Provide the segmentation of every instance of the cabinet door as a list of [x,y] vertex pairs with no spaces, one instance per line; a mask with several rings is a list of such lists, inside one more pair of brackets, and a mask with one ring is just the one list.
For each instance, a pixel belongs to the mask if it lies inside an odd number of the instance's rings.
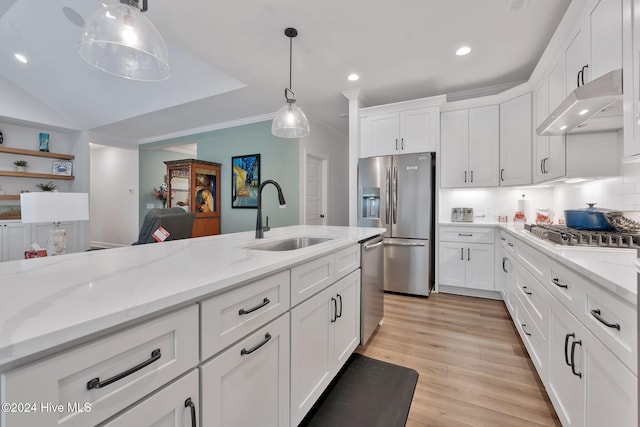
[[506,296],[506,305],[513,318],[515,316],[515,312],[517,293],[515,274],[516,263],[515,259],[511,253],[504,251],[502,267],[505,275],[504,280],[504,285]]
[[399,147],[401,152],[406,153],[428,152],[437,151],[437,134],[435,134],[437,123],[438,108],[431,107],[400,112],[399,119],[399,124],[400,140]]
[[[559,54],[551,67],[547,78],[548,84],[548,98],[549,112],[552,112],[565,98],[564,80],[562,64],[562,58]],[[539,123],[545,120],[546,116],[539,119]]]
[[31,242],[31,230],[30,225],[17,222],[9,222],[0,224],[1,229],[0,232],[0,261],[7,261],[18,260],[24,258],[24,252],[30,248]]
[[590,77],[592,80],[605,74],[610,71],[622,68],[622,0],[600,0],[595,8],[591,11],[590,18],[590,34],[591,38],[590,51],[591,64]]
[[[552,301],[552,307],[550,319],[549,346],[549,385],[547,390],[563,426],[584,426],[584,399],[583,384],[584,378],[583,374],[584,366],[584,342],[582,338],[584,334],[584,329],[567,310],[556,301]],[[577,376],[578,372],[583,377]],[[582,345],[577,343],[582,341]],[[574,349],[572,358],[572,348]]]
[[275,427],[289,425],[289,315],[285,314],[244,339],[201,367],[202,411],[202,426],[268,426]]
[[[65,229],[67,241],[66,253],[80,252],[82,250],[79,246],[79,226],[78,222],[61,222],[61,228]],[[45,248],[47,245],[49,231],[51,227],[51,224],[34,224],[32,230],[34,239],[41,247]]]
[[199,391],[198,372],[196,368],[190,373],[168,386],[153,394],[108,422],[102,427],[126,427],[135,426],[142,427],[146,426],[183,427],[191,427],[194,417],[198,425],[200,407],[199,400]]
[[333,287],[329,287],[291,310],[291,425],[297,425],[312,406],[332,379],[332,367],[333,351],[331,343],[333,338],[330,333],[332,321],[334,319],[337,302],[334,297]]
[[369,138],[362,143],[366,145],[366,151],[369,156],[377,156],[382,155],[395,154],[400,149],[399,130],[399,113],[390,113],[386,114],[375,115],[368,118],[368,125],[370,128],[368,132]]
[[465,255],[465,244],[453,242],[439,242],[439,282],[443,285],[465,287],[465,266],[466,260]]
[[337,372],[344,364],[360,342],[360,270],[358,269],[338,282],[333,287],[338,306],[338,312],[336,320],[333,324],[334,330],[334,362],[333,371]]
[[499,106],[497,105],[483,107],[470,109],[468,112],[468,162],[469,178],[468,182],[470,187],[485,187],[498,186],[499,164],[500,129],[499,124]]
[[565,91],[565,96],[569,94],[578,87],[582,85],[582,82],[587,83],[589,79],[590,72],[589,43],[588,24],[585,23],[582,27],[578,28],[571,38],[570,42],[566,48],[564,53],[565,59],[565,80],[566,84]]
[[468,110],[455,111],[447,112],[441,114],[441,145],[440,150],[441,162],[440,169],[441,179],[440,184],[442,188],[459,187],[468,187],[468,153],[469,137],[468,128],[469,124],[468,117]]
[[531,93],[527,93],[500,105],[500,179],[500,186],[517,185],[526,185],[531,183],[531,144],[532,140],[531,103]]
[[533,182],[537,183],[545,180],[546,178],[544,169],[545,161],[549,156],[549,137],[537,135],[535,129],[545,120],[549,113],[549,84],[545,78],[540,84],[533,93],[534,112],[533,123],[534,132],[533,155]]
[[493,268],[494,252],[494,248],[493,244],[485,244],[467,243],[464,255],[466,262],[466,286],[469,288],[489,290],[494,290],[494,272]]

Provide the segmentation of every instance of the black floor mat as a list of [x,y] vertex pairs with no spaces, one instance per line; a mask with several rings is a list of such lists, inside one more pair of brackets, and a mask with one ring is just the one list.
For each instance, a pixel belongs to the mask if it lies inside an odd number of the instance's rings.
[[399,427],[405,426],[418,377],[418,373],[414,370],[374,359],[354,353],[347,362],[341,372],[328,388],[300,425],[306,427]]

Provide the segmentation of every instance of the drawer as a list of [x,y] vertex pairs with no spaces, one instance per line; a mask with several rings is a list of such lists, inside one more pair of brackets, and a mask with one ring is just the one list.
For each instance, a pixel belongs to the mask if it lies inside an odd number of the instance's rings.
[[334,259],[335,267],[334,271],[335,275],[333,279],[334,282],[345,276],[360,267],[360,257],[361,253],[360,249],[360,245],[355,245],[334,253]]
[[527,310],[532,320],[545,337],[548,335],[549,316],[549,295],[544,286],[533,277],[530,272],[520,265],[516,269],[516,292],[522,304]]
[[530,357],[533,362],[540,377],[545,385],[547,384],[548,358],[549,349],[547,339],[538,328],[529,313],[521,302],[517,300],[516,307],[515,325],[529,354]]
[[291,306],[294,306],[320,291],[333,283],[335,263],[334,253],[295,267],[291,268]]
[[517,257],[521,264],[541,283],[546,283],[550,274],[549,267],[549,259],[544,255],[531,247],[522,241],[516,241],[516,249]]
[[585,302],[584,301],[585,297],[584,278],[571,271],[567,268],[554,262],[550,262],[550,275],[545,285],[552,295],[556,297],[559,301],[573,312],[576,313],[583,310]]
[[290,272],[287,270],[201,302],[201,360],[207,359],[288,310],[290,305]]
[[512,235],[506,232],[501,230],[499,236],[500,243],[502,244],[503,249],[513,254],[515,254],[515,243],[516,245],[515,239]]
[[194,369],[190,373],[138,403],[134,406],[105,423],[99,427],[163,426],[170,427],[191,427],[193,417],[199,418],[200,405],[199,396],[199,385],[198,370]]
[[481,243],[494,243],[494,229],[486,227],[440,227],[440,233],[439,240],[442,241],[464,242]]
[[584,281],[586,293],[585,309],[580,312],[578,316],[588,329],[635,374],[637,374],[637,333],[636,308],[608,293],[594,284]]
[[[197,365],[198,361],[198,306],[194,304],[187,308],[155,319],[25,366],[4,373],[1,379],[3,393],[0,400],[4,402],[43,402],[62,407],[62,412],[40,410],[35,413],[1,413],[1,425],[9,427],[24,426],[83,426],[94,425],[108,418]],[[80,412],[76,405],[83,407],[90,404],[90,412]]]

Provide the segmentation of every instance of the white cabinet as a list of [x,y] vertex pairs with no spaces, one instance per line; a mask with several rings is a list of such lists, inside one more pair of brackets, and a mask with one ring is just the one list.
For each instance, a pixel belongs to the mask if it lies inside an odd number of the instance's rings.
[[494,290],[494,241],[493,229],[443,227],[440,234],[439,251],[439,284],[443,285],[485,290]]
[[518,185],[526,185],[531,183],[532,179],[531,173],[532,163],[532,122],[531,113],[532,105],[531,92],[520,96],[500,104],[500,172],[499,177],[501,186]]
[[25,251],[30,249],[31,241],[31,226],[28,224],[23,224],[20,222],[0,222],[0,261],[9,261],[23,259]]
[[291,425],[297,425],[303,418],[358,344],[360,325],[360,270],[358,269],[336,283],[291,310]]
[[[60,225],[65,231],[67,241],[66,254],[80,252],[86,249],[80,247],[79,230],[79,222],[61,222]],[[32,234],[33,232],[33,240],[43,248],[47,247],[48,234],[52,224],[41,223],[33,224]]]
[[276,427],[289,425],[289,389],[290,385],[289,360],[289,314],[287,313],[232,346],[201,367],[202,413],[201,426],[255,426]]
[[489,187],[498,185],[500,129],[499,124],[499,106],[494,105],[483,107],[441,113],[441,187]]
[[395,154],[437,151],[438,139],[439,107],[426,107],[399,111],[390,112],[379,114],[371,113],[361,118],[361,157],[368,157]]
[[546,118],[549,114],[550,110],[550,79],[544,79],[538,86],[534,92],[534,120],[533,169],[533,182],[537,183],[564,176],[565,174],[565,145],[564,136],[541,136],[536,134],[535,130]]
[[629,46],[624,51],[624,70],[623,75],[624,97],[624,157],[631,160],[640,160],[640,0],[625,0],[623,12],[624,12],[623,26],[624,36],[624,45]]
[[589,38],[588,29],[580,25],[573,33],[568,44],[564,49],[565,69],[565,95],[567,95],[580,86],[589,81],[589,65],[590,61],[589,54]]
[[560,419],[565,426],[584,426],[613,425],[622,427],[627,426],[637,426],[637,377],[631,372],[602,344],[592,335],[558,302],[553,300],[550,327],[550,346],[549,383],[548,392]]

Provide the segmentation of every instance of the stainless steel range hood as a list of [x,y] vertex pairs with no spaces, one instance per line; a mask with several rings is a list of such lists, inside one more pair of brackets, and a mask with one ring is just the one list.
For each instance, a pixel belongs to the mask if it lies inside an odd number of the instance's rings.
[[551,114],[536,130],[537,134],[542,136],[613,131],[623,128],[622,70],[618,69],[610,72],[574,90]]

